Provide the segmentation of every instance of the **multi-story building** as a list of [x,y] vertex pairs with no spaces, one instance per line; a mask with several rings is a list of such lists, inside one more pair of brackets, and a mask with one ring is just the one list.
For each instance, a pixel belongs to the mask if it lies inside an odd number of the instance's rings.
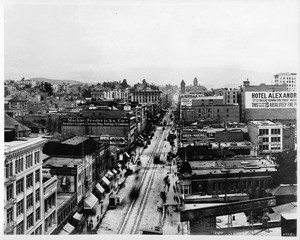
[[11,98],[5,98],[5,113],[9,114],[12,117],[20,116],[24,116],[28,114],[28,111],[27,106],[28,100],[26,99],[22,99],[18,97],[15,97]]
[[133,110],[120,110],[114,107],[113,108],[105,107],[95,107],[95,109],[86,109],[79,113],[70,113],[68,117],[64,116],[61,118],[62,122],[61,128],[63,133],[71,133],[78,136],[108,136],[112,138],[117,138],[122,141],[123,147],[129,146],[134,141],[135,137],[136,122],[136,118],[133,114]]
[[[252,198],[258,198],[267,196],[265,190],[271,186],[272,180],[272,176],[276,171],[276,166],[272,160],[247,156],[238,157],[221,160],[205,160],[184,162],[178,173],[179,181],[179,191],[186,196],[198,194],[199,195],[212,195],[236,193],[246,193]],[[185,166],[189,164],[189,168]]]
[[[43,171],[47,172],[49,176],[56,176],[58,181],[57,186],[57,194],[58,198],[57,203],[57,231],[59,231],[73,214],[79,209],[93,209],[97,201],[98,201],[92,193],[92,191],[97,182],[102,180],[105,176],[106,172],[114,166],[113,163],[109,163],[107,156],[107,145],[97,143],[97,141],[83,137],[75,136],[61,142],[53,141],[49,141],[44,147],[42,151],[50,157],[44,160],[43,167]],[[104,184],[108,180],[105,178]]]
[[203,120],[217,120],[220,122],[228,121],[233,122],[239,122],[240,116],[240,110],[238,104],[224,104],[224,96],[209,96],[205,97],[189,98],[190,99],[182,98],[180,100],[180,117],[183,122],[193,122]]
[[236,104],[240,103],[240,89],[233,89],[229,88],[231,89],[225,89],[224,93],[225,97],[225,104]]
[[284,125],[283,128],[282,139],[283,151],[286,151],[292,149],[296,149],[296,135],[297,137],[296,131],[296,127],[294,125],[290,126],[288,126]]
[[290,91],[296,91],[297,75],[296,73],[281,73],[274,75],[274,85],[282,85],[286,84],[287,89]]
[[249,136],[251,141],[257,149],[257,150],[259,154],[269,154],[282,152],[283,148],[283,127],[282,123],[278,122],[274,122],[269,120],[264,120],[266,121],[249,121],[247,127],[248,125],[248,130]]
[[46,203],[48,196],[44,193],[49,183],[43,182],[42,173],[42,149],[47,140],[40,137],[33,138],[29,137],[22,137],[22,139],[16,139],[9,142],[5,142],[4,146],[5,164],[5,171],[4,184],[5,188],[4,193],[4,234],[51,234],[56,228],[56,178],[51,178],[50,181],[54,184],[52,190],[51,204],[45,211]]
[[158,90],[145,90],[137,91],[133,90],[135,91],[131,91],[130,96],[131,94],[130,98],[131,102],[137,102],[141,104],[143,103],[146,104],[156,104],[160,106],[161,105],[162,97],[161,99],[162,93],[162,92]]
[[286,85],[268,85],[264,84],[256,85],[250,85],[250,81],[245,81],[241,91],[241,122],[246,122],[250,120],[262,120],[266,119],[277,120],[283,122],[290,122],[296,123],[297,94],[296,92],[291,92],[288,90]]

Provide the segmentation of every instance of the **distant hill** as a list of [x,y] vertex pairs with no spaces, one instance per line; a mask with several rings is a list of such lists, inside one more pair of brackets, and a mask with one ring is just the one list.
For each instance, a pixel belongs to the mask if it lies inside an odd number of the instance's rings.
[[39,78],[32,78],[30,79],[25,79],[28,80],[35,80],[41,82],[48,82],[53,84],[56,83],[64,83],[62,82],[73,84],[81,84],[82,82],[75,80],[63,80],[55,79]]

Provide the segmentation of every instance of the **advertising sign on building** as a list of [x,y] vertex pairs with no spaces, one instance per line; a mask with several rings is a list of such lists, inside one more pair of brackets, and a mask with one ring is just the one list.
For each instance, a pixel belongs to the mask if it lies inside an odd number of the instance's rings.
[[192,99],[190,98],[182,98],[181,101],[181,106],[192,106]]
[[296,108],[297,106],[297,93],[293,92],[245,92],[245,107],[246,109],[267,108]]
[[130,120],[126,118],[94,118],[74,117],[68,117],[66,118],[62,118],[62,126],[129,126],[129,122]]

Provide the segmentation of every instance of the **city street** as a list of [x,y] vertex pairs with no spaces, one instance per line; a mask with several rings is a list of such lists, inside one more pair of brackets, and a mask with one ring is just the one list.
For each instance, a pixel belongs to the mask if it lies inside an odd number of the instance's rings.
[[[170,151],[171,147],[168,141],[165,140],[171,127],[167,126],[164,131],[162,126],[158,126],[150,145],[142,151],[140,158],[142,165],[142,170],[137,174],[133,174],[128,177],[125,183],[125,187],[120,190],[118,194],[120,198],[120,205],[115,209],[108,210],[103,218],[99,228],[97,234],[141,234],[142,229],[154,230],[155,228],[160,227],[165,234],[164,229],[170,234],[178,234],[179,214],[172,211],[172,207],[168,207],[159,211],[158,208],[162,206],[163,202],[160,196],[160,191],[166,191],[166,204],[176,204],[174,199],[175,193],[172,186],[174,186],[176,179],[174,175],[175,165],[170,166],[166,162],[167,153]],[[140,188],[140,193],[136,200],[129,197],[130,190],[139,183],[141,182]],[[153,162],[153,155],[160,151],[161,161],[164,162],[155,166]],[[170,172],[170,185],[169,192],[165,185],[163,178]],[[134,164],[129,165],[134,171],[137,166]],[[138,175],[138,180],[136,179]]]

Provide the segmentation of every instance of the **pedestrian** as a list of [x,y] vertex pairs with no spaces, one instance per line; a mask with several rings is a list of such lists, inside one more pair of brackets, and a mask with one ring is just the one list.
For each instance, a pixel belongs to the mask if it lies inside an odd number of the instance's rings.
[[180,230],[180,225],[179,224],[177,229],[179,234]]

